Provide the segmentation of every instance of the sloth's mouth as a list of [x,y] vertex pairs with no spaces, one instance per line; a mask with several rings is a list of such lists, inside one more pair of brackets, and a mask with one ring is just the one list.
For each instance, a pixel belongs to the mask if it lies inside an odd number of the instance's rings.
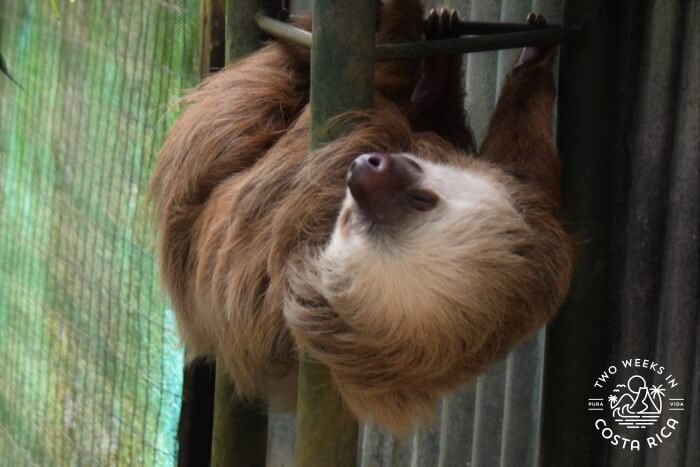
[[378,221],[361,209],[357,202],[353,199],[349,206],[345,207],[340,213],[337,230],[342,238],[346,238],[354,231],[362,235],[368,239],[380,239],[387,240],[395,237],[402,231],[405,226],[408,216],[402,216],[402,221],[397,221],[390,224]]
[[385,232],[390,229],[383,225],[378,223],[364,213],[353,199],[351,204],[343,208],[340,212],[337,227],[338,232],[342,238],[347,238],[354,228],[366,234],[375,235],[379,232]]

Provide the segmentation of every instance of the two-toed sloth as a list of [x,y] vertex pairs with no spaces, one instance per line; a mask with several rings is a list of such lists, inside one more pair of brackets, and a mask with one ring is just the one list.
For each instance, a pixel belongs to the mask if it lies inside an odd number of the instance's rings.
[[[326,364],[346,406],[361,419],[372,418],[392,431],[404,431],[432,415],[438,398],[471,378],[553,317],[567,292],[572,268],[572,240],[558,222],[560,166],[552,135],[552,111],[555,98],[552,48],[526,48],[506,79],[485,139],[477,153],[464,113],[460,87],[460,56],[445,56],[377,64],[375,107],[352,114],[352,127],[345,135],[316,151],[309,151],[309,52],[275,42],[209,78],[185,98],[187,106],[164,143],[152,182],[158,215],[160,267],[190,358],[211,356],[230,373],[240,397],[263,396],[274,402],[295,400],[299,351]],[[377,42],[399,42],[451,35],[450,11],[432,13],[426,34],[420,1],[392,1],[381,9]]]

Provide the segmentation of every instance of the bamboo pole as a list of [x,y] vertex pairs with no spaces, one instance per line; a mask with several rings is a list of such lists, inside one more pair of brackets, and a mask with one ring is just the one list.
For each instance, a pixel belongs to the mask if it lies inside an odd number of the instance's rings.
[[[328,119],[354,108],[370,107],[373,103],[376,13],[376,5],[374,0],[315,0],[313,12],[314,24],[311,60],[311,149],[317,148],[338,136],[347,128],[327,125]],[[345,408],[332,382],[328,369],[321,364],[303,356],[300,361],[295,454],[297,467],[352,467],[356,466],[357,444],[357,424]]]
[[[267,415],[262,405],[246,403],[236,399],[233,383],[220,365],[217,365],[216,372],[211,465],[224,467],[264,467],[266,459],[267,429]],[[276,15],[282,4],[281,0],[227,0],[225,12],[226,20],[225,47],[226,63],[230,63],[251,53],[260,47],[263,37],[253,19],[256,12],[261,11],[272,16]]]
[[215,394],[213,424],[211,465],[218,467],[264,467],[266,459],[267,433],[267,418],[263,406],[237,400],[234,395],[234,387],[229,376],[217,364],[215,387]]

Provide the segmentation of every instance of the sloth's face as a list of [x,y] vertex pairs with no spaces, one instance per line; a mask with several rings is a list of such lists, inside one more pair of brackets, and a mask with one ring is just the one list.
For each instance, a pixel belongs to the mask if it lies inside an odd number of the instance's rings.
[[[448,236],[454,240],[476,233],[474,227],[479,225],[487,212],[512,211],[511,203],[505,188],[482,172],[431,162],[406,153],[398,154],[370,153],[357,157],[349,167],[346,178],[348,188],[331,243],[338,243],[344,249],[353,249],[353,243],[358,242],[387,249],[386,253],[396,254],[406,248],[428,249],[435,238],[450,244]],[[422,247],[416,241],[422,242]]]
[[347,191],[331,240],[322,255],[321,276],[325,295],[333,302],[334,298],[353,308],[370,306],[382,309],[412,310],[433,307],[442,300],[461,300],[458,296],[475,292],[469,284],[477,287],[484,268],[497,267],[500,261],[513,259],[511,254],[517,247],[518,235],[527,236],[528,226],[513,206],[506,187],[484,172],[429,162],[410,154],[385,154],[373,153],[359,156],[352,164],[347,173]]

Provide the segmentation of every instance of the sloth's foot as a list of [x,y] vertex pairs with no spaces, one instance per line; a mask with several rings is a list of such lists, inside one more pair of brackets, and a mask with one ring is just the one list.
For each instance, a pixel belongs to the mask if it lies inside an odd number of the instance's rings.
[[425,23],[426,40],[430,40],[450,38],[460,37],[458,24],[460,20],[457,11],[450,8],[443,7],[431,8]]
[[[546,45],[542,46],[531,46],[523,48],[523,49],[516,64],[516,68],[529,64],[533,64],[541,61],[548,62],[552,62],[556,51],[556,46],[552,45]],[[527,17],[528,24],[535,26],[542,26],[546,24],[546,21],[543,15],[530,12]]]
[[[435,111],[439,104],[451,77],[452,65],[457,57],[453,55],[436,55],[422,58],[418,82],[412,94],[412,102],[417,115],[427,115]],[[460,19],[456,11],[445,7],[438,7],[431,9],[425,22],[425,34],[426,40],[435,40],[459,37],[458,24]]]

